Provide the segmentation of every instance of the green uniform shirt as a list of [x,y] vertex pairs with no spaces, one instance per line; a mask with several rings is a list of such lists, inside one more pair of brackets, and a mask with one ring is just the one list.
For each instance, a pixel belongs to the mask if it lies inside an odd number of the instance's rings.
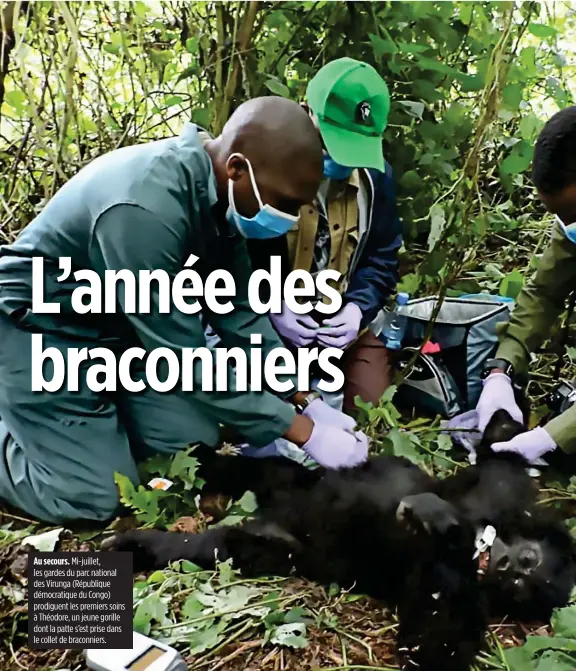
[[[502,326],[500,344],[496,357],[505,359],[511,363],[517,372],[526,373],[528,368],[529,355],[537,349],[549,335],[551,327],[565,308],[567,298],[576,287],[576,246],[566,238],[560,226],[556,225],[551,241],[541,257],[537,271],[521,291],[509,323]],[[576,404],[561,415],[549,422],[545,427],[560,448],[568,452],[576,451]]]
[[[58,267],[58,257],[71,257],[73,269],[94,269],[103,279],[105,270],[128,269],[137,275],[140,270],[164,269],[172,278],[180,271],[191,253],[200,258],[193,267],[204,278],[215,268],[225,268],[235,277],[236,297],[230,299],[235,309],[227,315],[214,314],[204,305],[203,314],[227,348],[238,347],[250,350],[250,333],[262,334],[262,356],[283,345],[266,315],[257,315],[250,308],[247,290],[251,267],[245,243],[225,221],[216,222],[213,207],[217,201],[216,184],[211,162],[195,125],[188,124],[179,137],[119,149],[97,158],[70,180],[11,245],[2,248],[0,255],[0,311],[11,316],[21,327],[36,332],[49,332],[68,340],[78,340],[114,350],[118,354],[130,347],[139,346],[148,351],[165,346],[180,355],[181,348],[205,347],[204,328],[198,315],[186,315],[173,308],[171,315],[158,312],[158,283],[152,282],[151,314],[77,314],[71,307],[71,292],[83,283],[76,283],[72,276],[60,284],[55,280],[63,273]],[[291,424],[295,415],[294,407],[268,391],[249,391],[201,392],[201,369],[199,365],[195,370],[194,391],[188,394],[191,404],[199,404],[207,417],[219,423],[234,427],[254,445],[262,446],[281,436]],[[32,314],[32,259],[35,255],[44,257],[45,301],[61,304],[61,314]],[[296,380],[291,376],[278,377],[282,380]],[[123,296],[119,291],[119,303],[124,305]]]

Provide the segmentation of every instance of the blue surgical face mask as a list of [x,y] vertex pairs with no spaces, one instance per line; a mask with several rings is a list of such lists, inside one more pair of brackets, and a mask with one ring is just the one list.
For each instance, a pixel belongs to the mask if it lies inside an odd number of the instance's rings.
[[245,238],[264,239],[278,237],[285,234],[298,222],[299,216],[291,215],[276,209],[268,204],[263,205],[256,183],[250,162],[246,159],[254,192],[260,207],[259,211],[251,218],[245,217],[238,212],[235,205],[233,191],[234,182],[230,179],[228,185],[229,207],[226,217],[239,231]]
[[325,177],[336,180],[341,180],[348,179],[353,171],[352,167],[343,166],[335,161],[326,153],[324,153],[324,173]]
[[572,243],[576,244],[576,222],[566,225],[559,216],[555,216],[557,221],[561,227],[567,239]]

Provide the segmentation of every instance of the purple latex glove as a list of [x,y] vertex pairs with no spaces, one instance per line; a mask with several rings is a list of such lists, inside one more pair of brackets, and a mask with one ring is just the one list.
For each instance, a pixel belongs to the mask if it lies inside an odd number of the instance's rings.
[[358,334],[362,317],[362,313],[359,307],[354,303],[348,303],[333,317],[324,321],[318,331],[317,342],[325,347],[333,347],[342,349],[348,345]]
[[352,433],[356,426],[356,420],[342,412],[331,407],[320,399],[316,399],[304,410],[302,414],[310,418],[314,423],[327,424],[343,429]]
[[492,373],[483,381],[483,390],[477,405],[476,409],[478,413],[478,430],[483,433],[488,423],[495,412],[500,409],[506,410],[514,420],[523,423],[523,414],[516,402],[514,396],[511,379],[503,373]]
[[506,442],[501,442],[493,444],[491,449],[496,452],[508,451],[520,454],[530,463],[534,462],[547,453],[556,449],[557,445],[548,432],[542,426],[521,434]]
[[327,424],[315,423],[309,440],[301,447],[312,459],[325,468],[334,469],[351,467],[366,461],[368,454],[368,437],[362,432],[349,432],[341,428]]
[[[476,410],[470,410],[453,417],[445,424],[445,428],[450,430],[445,433],[451,436],[453,440],[461,445],[472,454],[475,454],[475,449],[483,436],[478,430],[478,414]],[[460,428],[462,431],[455,430]]]
[[279,333],[297,347],[301,347],[306,346],[312,343],[316,337],[316,333],[319,326],[309,315],[299,315],[291,311],[284,301],[282,304],[282,312],[279,314],[270,313],[270,318],[274,326]]

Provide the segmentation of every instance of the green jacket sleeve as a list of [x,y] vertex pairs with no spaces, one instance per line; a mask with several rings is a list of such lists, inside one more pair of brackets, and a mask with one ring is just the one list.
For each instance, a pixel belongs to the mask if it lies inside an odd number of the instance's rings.
[[[250,334],[260,334],[262,338],[262,362],[272,350],[286,347],[273,327],[267,314],[260,315],[254,312],[250,306],[248,290],[250,277],[252,272],[252,265],[246,244],[243,239],[238,239],[234,250],[232,266],[227,268],[234,278],[236,287],[236,295],[231,301],[234,305],[234,310],[224,315],[217,314],[211,311],[205,311],[205,315],[213,329],[217,332],[226,348],[238,347],[247,350],[252,347],[258,347],[250,343]],[[297,386],[297,374],[291,374],[275,375],[279,382],[290,381]],[[294,389],[283,393],[273,392],[285,398],[295,394]]]
[[[103,275],[105,270],[129,270],[137,276],[139,271],[164,269],[172,279],[182,268],[185,260],[183,250],[190,246],[189,223],[167,221],[146,209],[131,205],[118,205],[103,213],[95,224],[90,251],[90,257],[95,269]],[[268,392],[236,391],[233,371],[228,370],[228,392],[202,392],[201,387],[201,366],[194,369],[194,391],[189,392],[190,402],[196,405],[200,404],[208,416],[218,423],[233,427],[255,446],[264,446],[281,436],[291,424],[295,415],[294,407]],[[151,285],[151,310],[149,314],[126,314],[144,349],[149,352],[158,347],[168,348],[180,356],[184,348],[205,346],[205,338],[199,315],[186,315],[175,309],[169,314],[159,313],[159,285],[154,281]],[[125,307],[123,292],[118,290],[118,301],[121,307]]]
[[517,372],[526,373],[530,354],[536,350],[548,336],[552,325],[564,310],[567,297],[576,286],[576,245],[567,240],[558,226],[553,233],[552,240],[541,257],[537,271],[524,287],[518,297],[516,305],[509,322],[500,327],[500,344],[495,357],[505,359],[511,363]]
[[558,446],[565,452],[571,453],[576,452],[576,405],[574,405],[563,413],[549,422],[544,427],[548,432]]
[[[576,286],[576,246],[566,238],[558,225],[553,232],[551,241],[541,257],[537,271],[527,283],[518,297],[517,303],[509,322],[500,327],[500,344],[495,357],[510,361],[518,373],[527,373],[529,355],[537,349],[549,335],[551,327],[565,308],[566,300],[571,292]],[[576,451],[576,405],[544,426],[560,448],[566,452]]]

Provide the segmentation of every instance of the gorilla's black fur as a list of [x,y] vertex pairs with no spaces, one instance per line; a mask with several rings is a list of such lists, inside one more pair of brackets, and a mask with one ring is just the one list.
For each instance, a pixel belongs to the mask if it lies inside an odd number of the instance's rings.
[[[333,583],[375,597],[397,608],[400,623],[398,639],[399,655],[406,667],[428,671],[467,671],[483,645],[489,616],[506,614],[526,620],[548,620],[554,607],[566,605],[575,579],[576,559],[571,537],[559,518],[536,503],[537,490],[519,454],[491,452],[490,444],[511,438],[525,429],[500,410],[486,429],[477,464],[443,480],[435,479],[404,458],[379,456],[358,467],[339,471],[310,470],[283,458],[255,459],[231,456],[205,455],[200,475],[207,481],[206,490],[239,498],[247,489],[255,493],[259,506],[256,518],[238,527],[218,527],[198,535],[148,530],[121,533],[108,543],[108,549],[133,550],[135,570],[162,567],[175,560],[187,559],[207,568],[213,567],[215,555],[222,561],[230,557],[245,576],[294,574],[326,584]],[[475,552],[476,534],[490,524],[498,531],[485,572],[481,574]]]

